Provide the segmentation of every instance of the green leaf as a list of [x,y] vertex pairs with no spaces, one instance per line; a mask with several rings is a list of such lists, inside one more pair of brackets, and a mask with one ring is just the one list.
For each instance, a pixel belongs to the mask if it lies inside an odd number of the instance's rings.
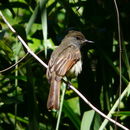
[[95,113],[94,119],[93,123],[94,121],[93,125],[94,129],[95,130],[99,129],[102,122],[101,121],[101,116],[97,113]]
[[[64,112],[67,116],[72,122],[76,128],[76,129],[80,129],[80,123],[81,125],[80,119],[77,113],[77,109],[75,113],[75,109],[78,107],[74,107],[75,105],[73,103],[71,104],[66,101],[64,101],[64,102],[63,106],[64,104],[63,110]],[[73,108],[73,109],[72,110],[72,108]]]
[[94,117],[95,111],[93,110],[88,111],[84,112],[81,124],[81,129],[79,130],[90,130],[92,122]]
[[[16,116],[16,120],[17,120],[26,124],[30,123],[27,121],[29,120]],[[15,119],[15,115],[11,114],[13,113],[8,113],[8,116],[13,119]]]
[[13,53],[10,47],[7,42],[9,42],[7,40],[3,39],[4,40],[0,40],[0,50],[4,51],[5,54],[9,57],[10,57],[14,54]]
[[69,106],[73,111],[75,113],[80,116],[80,108],[79,101],[79,97],[76,97],[72,98],[66,101]]
[[117,116],[124,116],[125,115],[126,116],[130,116],[130,111],[119,111],[121,112],[116,112],[112,115]]
[[43,0],[40,0],[40,4],[41,16],[42,27],[44,42],[45,52],[45,56],[47,56],[47,42],[46,44],[47,38],[47,12],[45,4],[46,4],[46,0],[44,3]]
[[26,27],[26,34],[30,34],[29,33],[31,30],[33,23],[34,23],[38,13],[39,7],[39,5],[37,5],[28,23]]
[[0,31],[0,40],[2,40],[4,36],[6,31],[5,30],[1,30],[3,31]]

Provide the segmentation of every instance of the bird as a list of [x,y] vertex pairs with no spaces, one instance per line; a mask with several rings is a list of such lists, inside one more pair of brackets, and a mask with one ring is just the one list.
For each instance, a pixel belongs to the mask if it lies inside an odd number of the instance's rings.
[[63,39],[61,42],[61,43],[52,53],[50,59],[48,63],[48,67],[46,72],[46,76],[50,84],[50,88],[47,103],[47,109],[51,111],[52,110],[59,110],[60,102],[60,89],[63,77],[69,75],[73,75],[78,76],[78,75],[82,70],[82,60],[81,49],[85,43],[93,43],[93,41],[87,40],[83,34],[79,31],[72,30],[68,32],[68,33]]

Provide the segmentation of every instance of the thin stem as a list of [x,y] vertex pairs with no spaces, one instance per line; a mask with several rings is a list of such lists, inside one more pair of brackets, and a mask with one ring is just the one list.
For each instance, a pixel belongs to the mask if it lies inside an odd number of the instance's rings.
[[20,62],[24,60],[29,53],[27,52],[25,56],[20,59],[19,61],[15,62],[16,63],[12,65],[7,68],[0,71],[0,73],[2,73],[9,70],[19,64]]
[[65,84],[63,83],[62,89],[62,93],[60,105],[60,109],[58,113],[58,117],[56,126],[56,130],[59,130],[60,121],[61,117],[62,110],[64,99],[66,88]]
[[2,18],[4,21],[14,34],[17,34],[17,37],[25,48],[27,49],[27,53],[28,52],[37,60],[45,67],[47,68],[48,66],[36,55],[35,54],[35,53],[31,51],[31,50],[27,45],[23,39],[22,39],[20,35],[18,35],[14,29],[8,22],[3,15],[1,11],[0,10],[0,14]]
[[[114,113],[120,102],[120,100],[122,100],[124,96],[125,96],[128,91],[128,90],[130,87],[130,82],[128,85],[121,95],[117,100],[110,111],[109,112],[107,116],[107,117],[111,118],[112,114]],[[103,130],[107,124],[109,122],[107,121],[109,120],[105,119],[99,129],[99,130]]]
[[[125,130],[130,130],[128,128],[122,125],[116,121],[108,117],[94,106],[80,93],[77,89],[70,84],[68,84],[69,86],[79,97],[83,99],[86,104],[87,104],[94,110],[103,117],[105,118],[116,125]],[[64,82],[68,83],[65,81],[64,81]]]
[[[120,24],[120,20],[118,7],[116,1],[117,0],[114,0],[115,8],[116,8],[117,20],[118,33],[119,45],[119,70],[120,70],[119,74],[120,72],[119,77],[120,75],[119,80],[119,98],[121,94],[121,92],[122,80],[121,76],[122,78],[122,50],[121,39],[121,35]],[[119,103],[120,105],[120,102]],[[119,109],[118,108],[118,110],[119,110]]]
[[[122,89],[122,77],[121,79],[122,75],[122,50],[121,37],[120,23],[119,11],[118,8],[116,1],[117,0],[114,0],[115,7],[117,16],[117,24],[118,32],[119,46],[119,71],[120,69],[119,74],[119,102],[117,111],[120,111],[119,108],[121,100],[120,97]],[[116,119],[117,121],[117,116]],[[115,128],[116,130],[116,125]]]
[[[17,90],[18,84],[18,80],[19,79],[15,78],[15,95],[16,99],[15,108],[15,121],[14,126],[15,130],[16,130],[17,121],[16,116],[17,118]],[[18,63],[15,67],[15,77],[19,76],[18,75]],[[18,56],[16,54],[15,59],[15,63],[19,62],[18,61]]]

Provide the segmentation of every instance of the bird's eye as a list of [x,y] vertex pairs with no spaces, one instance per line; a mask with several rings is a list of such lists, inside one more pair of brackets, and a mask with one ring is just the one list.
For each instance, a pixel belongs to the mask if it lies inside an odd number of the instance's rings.
[[77,40],[81,40],[81,38],[80,37],[76,37]]

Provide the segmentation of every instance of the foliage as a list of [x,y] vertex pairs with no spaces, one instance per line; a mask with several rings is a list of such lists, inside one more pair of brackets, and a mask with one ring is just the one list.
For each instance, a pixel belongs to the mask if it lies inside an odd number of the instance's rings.
[[[17,32],[28,44],[31,49],[46,63],[48,62],[51,52],[56,47],[53,45],[58,45],[68,30],[73,29],[79,30],[84,33],[88,40],[94,40],[95,44],[87,45],[83,48],[83,72],[78,76],[78,80],[73,78],[72,84],[77,87],[88,100],[100,110],[107,114],[111,109],[114,104],[119,97],[119,72],[120,74],[119,65],[119,53],[122,53],[122,92],[127,86],[130,79],[130,68],[129,64],[130,54],[129,52],[130,48],[129,28],[130,24],[129,12],[130,14],[130,2],[126,0],[118,0],[117,2],[120,13],[121,32],[122,44],[122,50],[119,49],[117,30],[117,23],[115,9],[113,0],[108,1],[96,0],[53,0],[4,0],[0,2],[0,9],[11,25],[15,28]],[[22,62],[15,67],[3,73],[0,73],[0,129],[4,130],[9,129],[14,129],[23,130],[27,129],[34,130],[47,130],[56,129],[57,113],[53,112],[47,112],[46,103],[49,89],[49,85],[45,75],[46,69],[38,63],[35,59],[28,55]],[[88,129],[97,130],[104,119],[96,113],[86,104],[71,90],[67,90],[64,101],[62,114],[60,121],[60,129],[67,129],[71,130],[76,129],[86,130]],[[12,33],[0,16],[0,71],[12,65],[25,55],[28,52],[22,47],[21,43],[17,40],[16,35]],[[113,118],[117,116],[116,120],[129,128],[130,116],[129,103],[130,97],[129,93],[124,97],[119,106],[120,112],[113,113]],[[115,126],[110,122],[106,127],[106,129],[115,129]]]

